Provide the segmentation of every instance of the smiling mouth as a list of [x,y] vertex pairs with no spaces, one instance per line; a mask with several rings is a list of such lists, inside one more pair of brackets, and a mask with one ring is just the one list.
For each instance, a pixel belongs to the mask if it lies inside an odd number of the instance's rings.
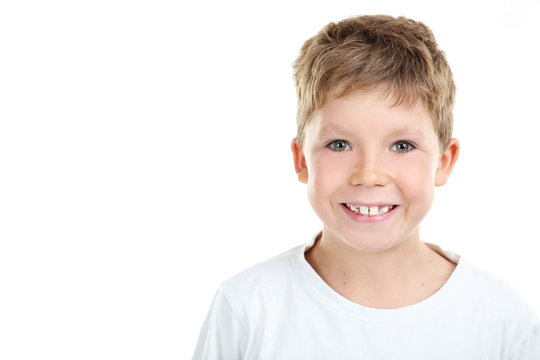
[[383,215],[395,209],[397,205],[372,206],[357,206],[345,203],[343,205],[348,209],[353,212],[361,215],[370,217]]

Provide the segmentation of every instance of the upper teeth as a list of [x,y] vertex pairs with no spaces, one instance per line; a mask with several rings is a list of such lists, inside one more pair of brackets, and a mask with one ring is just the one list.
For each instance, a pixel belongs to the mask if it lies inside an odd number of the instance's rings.
[[366,216],[375,216],[384,214],[388,212],[394,208],[396,206],[392,205],[379,207],[380,206],[369,206],[371,207],[363,206],[356,206],[348,204],[346,204],[347,208],[348,208],[352,211],[360,214]]

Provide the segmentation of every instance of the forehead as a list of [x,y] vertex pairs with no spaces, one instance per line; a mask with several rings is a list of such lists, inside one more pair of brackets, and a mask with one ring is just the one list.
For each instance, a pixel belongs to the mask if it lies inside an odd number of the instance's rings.
[[396,97],[379,88],[375,90],[358,90],[342,95],[335,91],[330,93],[326,101],[313,115],[308,127],[317,133],[323,133],[335,131],[350,131],[362,126],[364,131],[375,132],[383,130],[390,131],[397,131],[427,136],[434,131],[433,122],[430,115],[422,101],[418,101],[413,104],[397,101]]

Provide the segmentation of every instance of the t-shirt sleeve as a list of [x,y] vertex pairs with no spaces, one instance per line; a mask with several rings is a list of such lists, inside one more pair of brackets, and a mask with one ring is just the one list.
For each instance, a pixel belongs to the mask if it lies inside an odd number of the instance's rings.
[[536,360],[540,359],[540,321],[537,320],[531,329],[523,340],[518,346],[516,350],[509,358],[509,360]]
[[194,353],[193,360],[216,360],[221,359],[232,360],[241,359],[244,352],[247,334],[245,325],[241,320],[239,315],[235,310],[223,287],[216,294],[201,330],[198,342]]

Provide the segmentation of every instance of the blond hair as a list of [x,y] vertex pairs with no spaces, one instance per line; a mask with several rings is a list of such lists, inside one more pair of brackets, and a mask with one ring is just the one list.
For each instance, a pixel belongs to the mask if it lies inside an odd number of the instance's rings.
[[382,86],[387,96],[393,96],[396,105],[404,103],[412,106],[420,101],[424,104],[432,118],[442,152],[448,146],[451,139],[453,123],[452,111],[455,97],[455,88],[451,71],[444,54],[439,48],[431,31],[425,24],[402,17],[396,18],[380,15],[348,18],[337,23],[329,23],[316,35],[305,42],[298,57],[293,66],[298,98],[297,123],[297,144],[302,148],[304,139],[304,130],[310,118],[325,102],[331,91],[339,90],[338,96],[343,96],[355,90],[370,90]]

